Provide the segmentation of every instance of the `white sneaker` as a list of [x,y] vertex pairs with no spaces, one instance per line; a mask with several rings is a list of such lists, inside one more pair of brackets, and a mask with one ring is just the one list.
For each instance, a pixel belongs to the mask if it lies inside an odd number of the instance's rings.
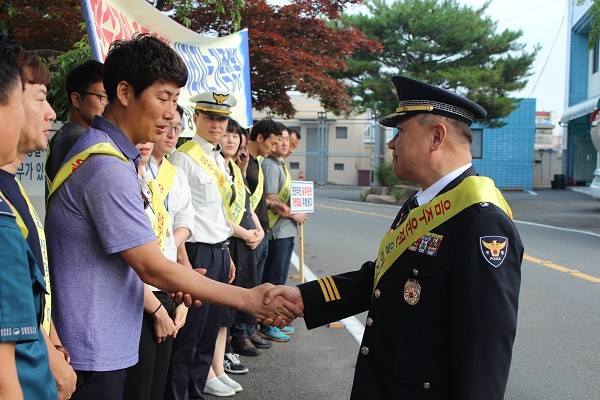
[[212,395],[219,397],[229,397],[235,395],[235,390],[222,382],[216,377],[206,381],[206,384],[204,389],[204,393]]
[[243,389],[241,385],[237,382],[235,381],[226,374],[217,377],[222,383],[228,386],[233,389],[236,393],[242,391]]

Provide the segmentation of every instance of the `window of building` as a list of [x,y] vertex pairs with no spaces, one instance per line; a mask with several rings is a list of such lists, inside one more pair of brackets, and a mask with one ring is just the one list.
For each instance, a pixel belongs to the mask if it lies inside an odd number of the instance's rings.
[[472,129],[473,136],[473,140],[471,146],[471,153],[473,158],[476,159],[481,159],[482,157],[483,135],[483,130],[481,129]]
[[592,57],[593,57],[592,63],[593,63],[592,69],[592,73],[594,73],[598,72],[599,65],[600,49],[600,37],[594,44]]
[[299,162],[290,162],[290,169],[293,170],[298,170],[299,168]]
[[344,164],[342,163],[334,163],[334,170],[340,170],[340,171],[344,170]]
[[347,127],[336,127],[336,139],[347,139],[347,135],[348,131]]

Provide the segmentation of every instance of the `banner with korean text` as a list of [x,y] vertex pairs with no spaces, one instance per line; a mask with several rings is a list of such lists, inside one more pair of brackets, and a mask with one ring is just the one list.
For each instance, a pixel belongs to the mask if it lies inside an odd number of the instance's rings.
[[110,45],[114,40],[127,39],[137,32],[152,34],[171,46],[184,60],[188,68],[189,78],[179,97],[179,104],[185,109],[185,130],[182,136],[192,136],[195,131],[191,117],[193,112],[193,104],[188,101],[190,97],[203,91],[225,91],[233,94],[237,100],[237,106],[232,108],[232,117],[245,127],[252,125],[252,114],[248,41],[248,33],[245,29],[224,37],[212,37],[201,35],[182,26],[144,0],[80,0],[94,59],[101,61],[105,59]]

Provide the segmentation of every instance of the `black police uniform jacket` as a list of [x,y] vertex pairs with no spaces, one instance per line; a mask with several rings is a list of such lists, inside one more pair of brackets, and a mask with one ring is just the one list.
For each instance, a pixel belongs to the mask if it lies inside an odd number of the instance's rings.
[[[514,224],[502,210],[490,203],[478,203],[467,208],[430,232],[442,236],[435,257],[407,249],[381,278],[374,291],[374,262],[367,262],[357,271],[323,278],[299,285],[305,308],[305,323],[309,329],[368,310],[368,316],[357,362],[351,399],[380,399],[499,400],[503,398],[507,382],[516,327],[521,264],[524,248]],[[504,259],[497,268],[488,262],[481,240],[488,236],[507,238]],[[416,280],[421,288],[420,300],[414,306],[404,299],[404,286],[408,280]],[[466,177],[476,173],[470,168],[443,189],[442,193],[454,188]],[[393,229],[407,206],[407,200],[393,224]]]

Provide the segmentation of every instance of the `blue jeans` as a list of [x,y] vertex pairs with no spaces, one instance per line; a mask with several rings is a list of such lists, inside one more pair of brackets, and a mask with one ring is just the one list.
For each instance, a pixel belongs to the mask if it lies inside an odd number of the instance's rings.
[[273,239],[269,240],[269,248],[263,276],[262,283],[270,283],[276,285],[285,285],[288,276],[291,257],[294,247],[294,237],[287,237],[289,238]]

